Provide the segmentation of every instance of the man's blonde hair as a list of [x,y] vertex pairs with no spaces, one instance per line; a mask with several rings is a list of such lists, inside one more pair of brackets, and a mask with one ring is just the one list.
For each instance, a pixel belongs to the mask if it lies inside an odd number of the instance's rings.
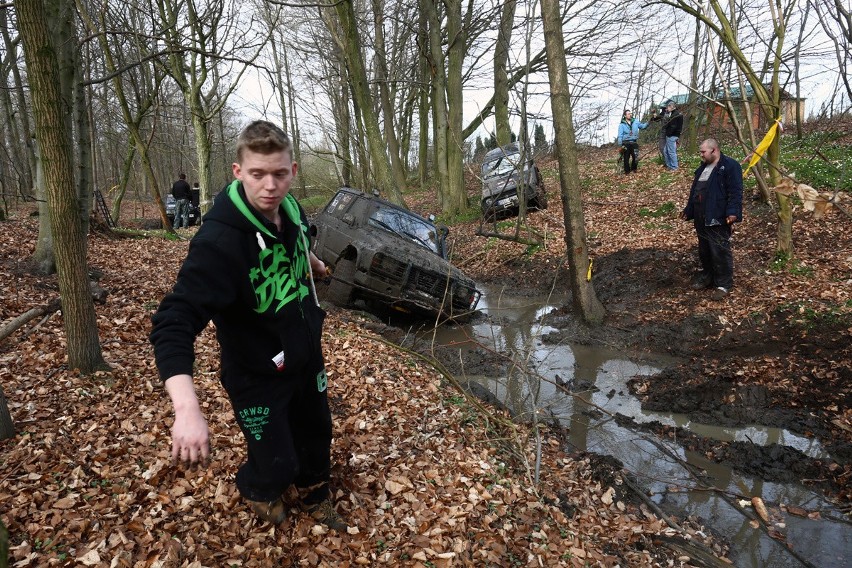
[[282,151],[286,151],[292,161],[292,145],[288,136],[281,128],[270,122],[262,120],[257,120],[245,127],[238,137],[236,152],[237,163],[241,163],[246,150],[261,154],[270,154]]

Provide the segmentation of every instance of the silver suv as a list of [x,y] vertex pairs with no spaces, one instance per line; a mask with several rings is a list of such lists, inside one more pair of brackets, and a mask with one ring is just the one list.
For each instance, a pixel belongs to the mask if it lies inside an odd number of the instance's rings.
[[523,150],[518,142],[513,142],[502,147],[489,151],[485,156],[481,167],[482,189],[481,209],[486,220],[517,214],[519,203],[519,193],[523,196],[528,207],[532,209],[546,209],[548,205],[544,186],[539,169],[535,164],[528,149]]
[[473,281],[448,261],[446,238],[449,232],[446,226],[436,226],[432,221],[377,197],[351,188],[341,188],[311,222],[311,231],[314,236],[312,250],[316,256],[335,269],[326,293],[327,299],[340,306],[348,306],[358,299],[380,304],[404,312],[412,312],[432,317],[463,318],[473,313],[481,295]]

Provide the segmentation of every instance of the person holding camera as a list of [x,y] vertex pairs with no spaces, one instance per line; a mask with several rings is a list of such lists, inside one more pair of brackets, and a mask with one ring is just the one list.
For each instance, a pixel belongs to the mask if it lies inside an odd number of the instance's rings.
[[674,101],[669,99],[660,110],[660,114],[651,120],[658,121],[662,119],[663,123],[661,134],[660,147],[665,166],[669,170],[673,171],[678,169],[678,164],[677,149],[683,126],[683,116],[678,110]]

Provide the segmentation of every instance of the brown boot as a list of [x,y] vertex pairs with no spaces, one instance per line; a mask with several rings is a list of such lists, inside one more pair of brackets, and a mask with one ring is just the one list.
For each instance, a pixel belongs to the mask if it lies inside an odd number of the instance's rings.
[[305,509],[314,520],[326,526],[330,529],[334,529],[341,533],[347,529],[347,525],[336,511],[334,504],[330,497],[318,503],[311,505],[305,505]]
[[256,501],[246,500],[251,510],[261,519],[269,522],[273,524],[278,524],[284,521],[286,517],[286,508],[281,498],[279,498],[268,502],[264,501]]

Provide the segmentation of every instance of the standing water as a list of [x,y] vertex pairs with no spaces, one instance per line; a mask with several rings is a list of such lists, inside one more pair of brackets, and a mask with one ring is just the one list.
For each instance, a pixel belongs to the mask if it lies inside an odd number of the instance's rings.
[[[693,423],[686,415],[643,411],[639,400],[628,392],[627,381],[634,376],[652,376],[674,361],[667,356],[632,358],[620,351],[606,348],[543,343],[544,336],[556,330],[547,326],[547,313],[566,302],[566,298],[505,296],[498,288],[486,288],[479,309],[489,316],[467,326],[447,327],[425,333],[423,337],[441,346],[452,346],[469,353],[481,346],[507,356],[514,362],[503,376],[464,376],[483,385],[521,420],[535,412],[547,422],[555,421],[569,430],[569,442],[577,449],[618,458],[664,512],[680,517],[696,517],[731,544],[730,556],[737,567],[749,568],[814,566],[828,568],[852,566],[852,526],[842,513],[820,495],[796,483],[773,483],[744,475],[650,433],[617,424],[616,414],[627,416],[638,423],[655,422],[685,428],[699,435],[724,441],[741,440],[766,445],[773,443],[789,446],[815,458],[827,456],[819,442],[781,429],[754,425],[739,428]],[[772,539],[732,505],[735,500],[759,496],[777,512],[779,503],[809,512],[807,517],[786,514],[778,527],[786,537],[784,541]],[[703,472],[700,485],[693,475],[695,471]],[[556,385],[569,385],[573,396]],[[708,485],[719,491],[707,490]]]

